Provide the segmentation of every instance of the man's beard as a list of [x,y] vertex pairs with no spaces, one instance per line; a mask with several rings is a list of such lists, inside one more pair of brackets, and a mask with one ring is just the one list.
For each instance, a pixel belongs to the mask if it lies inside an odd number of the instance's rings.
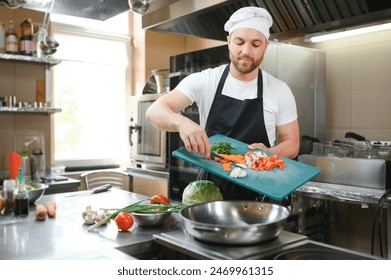
[[237,70],[239,72],[243,74],[247,74],[252,72],[254,69],[258,68],[261,63],[262,63],[263,57],[262,57],[257,61],[252,60],[254,59],[246,60],[247,65],[248,63],[249,65],[244,66],[241,64],[240,63],[240,59],[233,59],[233,55],[231,54],[230,53],[232,63]]

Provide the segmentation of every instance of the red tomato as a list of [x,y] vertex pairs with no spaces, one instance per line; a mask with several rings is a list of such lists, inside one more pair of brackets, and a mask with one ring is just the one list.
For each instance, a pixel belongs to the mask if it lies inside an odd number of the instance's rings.
[[158,195],[156,195],[152,196],[150,203],[151,204],[170,204],[170,200],[165,196],[160,194]]
[[134,221],[131,215],[125,212],[120,212],[114,219],[117,225],[119,231],[126,231],[130,229],[133,226],[134,222]]

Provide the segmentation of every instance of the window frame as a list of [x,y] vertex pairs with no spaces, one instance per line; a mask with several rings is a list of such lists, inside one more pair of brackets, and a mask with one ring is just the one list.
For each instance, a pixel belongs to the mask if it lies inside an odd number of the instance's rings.
[[[116,63],[120,63],[120,65],[125,65],[126,71],[125,69],[124,102],[124,114],[125,119],[123,122],[123,135],[127,136],[128,122],[130,115],[129,101],[131,84],[132,47],[130,43],[130,35],[122,32],[111,32],[104,29],[99,29],[78,25],[54,21],[51,24],[51,34],[55,35],[56,33],[69,34],[73,36],[83,36],[83,38],[99,39],[122,43],[126,44],[126,56],[125,61],[116,61]],[[55,121],[53,118],[51,130],[52,148],[53,146],[52,161],[53,165],[60,166],[79,167],[103,165],[125,165],[129,163],[130,152],[128,139],[121,140],[121,146],[123,146],[125,156],[120,159],[110,158],[88,159],[83,159],[61,160],[55,159]],[[55,78],[54,73],[55,69],[52,68],[50,78],[51,83],[50,90],[51,100],[54,100],[55,96],[54,89]],[[86,61],[80,58],[73,59],[57,57],[54,54],[53,58],[65,61],[70,61],[92,63],[92,61]],[[129,15],[127,12],[128,24],[129,26]],[[70,22],[75,22],[72,18]],[[91,20],[90,23],[95,21]]]

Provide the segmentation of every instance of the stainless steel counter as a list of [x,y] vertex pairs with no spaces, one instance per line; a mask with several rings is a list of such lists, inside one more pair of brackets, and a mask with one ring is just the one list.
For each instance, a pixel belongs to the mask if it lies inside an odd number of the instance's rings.
[[[56,259],[64,260],[85,259],[95,260],[100,259],[115,259],[119,260],[132,259],[137,255],[136,249],[151,246],[153,240],[156,240],[157,236],[174,236],[173,234],[184,231],[181,220],[175,212],[162,227],[152,228],[143,228],[136,225],[128,232],[118,232],[117,227],[114,221],[91,232],[87,231],[88,225],[84,224],[81,214],[87,206],[91,205],[93,209],[104,208],[120,208],[145,198],[145,196],[121,190],[113,189],[104,193],[75,196],[69,197],[75,193],[82,194],[86,192],[78,192],[46,195],[42,197],[39,203],[45,203],[51,200],[55,200],[58,206],[56,218],[48,218],[44,221],[35,221],[35,207],[31,205],[28,217],[0,216],[0,259],[7,260],[22,260],[39,259],[43,260]],[[312,183],[308,183],[298,192],[314,191]],[[292,233],[283,233],[281,239],[285,236]]]
[[48,218],[44,221],[35,221],[35,206],[30,206],[28,217],[0,216],[0,259],[16,260],[41,259],[45,260],[52,259],[132,259],[132,257],[116,249],[121,247],[152,240],[153,234],[180,229],[177,214],[172,215],[163,227],[153,228],[142,228],[135,225],[130,232],[118,232],[115,222],[110,222],[107,226],[103,226],[92,232],[87,231],[88,225],[84,224],[81,214],[89,204],[95,209],[100,208],[120,208],[145,198],[145,196],[120,190],[114,189],[104,193],[82,196],[66,197],[73,193],[46,195],[40,199],[38,203],[44,203],[51,200],[55,200],[58,208],[56,218]]
[[[303,185],[303,186],[296,190],[295,194],[297,194],[299,198],[299,209],[303,204],[303,197],[307,197],[326,200],[344,202],[348,203],[359,204],[363,207],[377,207],[380,200],[386,190],[377,189],[354,186],[343,185],[326,183],[310,181]],[[387,219],[382,222],[386,224],[387,245],[387,250],[386,255],[388,259],[391,259],[391,198],[390,197],[384,202],[383,206],[387,212]],[[304,213],[302,210],[299,216],[299,233],[306,235],[304,227]]]
[[148,169],[136,167],[128,167],[127,170],[130,175],[135,176],[151,179],[159,179],[168,180],[169,176],[169,172],[168,171],[164,171],[158,170]]
[[46,184],[49,186],[47,190],[45,190],[45,195],[55,194],[59,193],[72,192],[77,191],[81,183],[80,180],[78,180],[71,178],[66,178],[66,180],[62,181],[52,181]]
[[[381,197],[385,192],[385,190],[344,185],[327,183],[317,182],[311,181],[306,183],[298,189],[296,190],[296,194],[300,194],[306,196],[322,199],[340,201],[345,201],[351,203],[355,203],[371,205],[376,205]],[[389,198],[385,204],[385,206],[391,206],[391,199]]]

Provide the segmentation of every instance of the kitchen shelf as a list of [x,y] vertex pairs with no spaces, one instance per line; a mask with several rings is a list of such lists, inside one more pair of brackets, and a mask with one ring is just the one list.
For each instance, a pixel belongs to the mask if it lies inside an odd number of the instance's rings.
[[37,57],[21,55],[5,54],[0,54],[0,60],[4,60],[17,61],[23,62],[40,63],[52,66],[59,64],[62,61],[55,59],[43,57]]
[[41,108],[27,107],[23,108],[15,107],[0,107],[0,112],[9,112],[16,113],[14,112],[21,113],[44,113],[51,114],[61,112],[62,110],[58,108],[53,108],[45,107]]

